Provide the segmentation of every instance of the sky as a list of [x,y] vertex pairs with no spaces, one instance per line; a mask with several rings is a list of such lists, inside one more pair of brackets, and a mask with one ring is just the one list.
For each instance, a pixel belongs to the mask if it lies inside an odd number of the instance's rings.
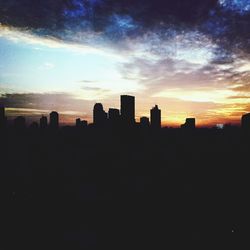
[[60,123],[71,124],[79,117],[92,123],[92,108],[97,101],[103,103],[105,110],[120,107],[120,94],[127,94],[136,96],[136,118],[149,115],[150,109],[157,103],[161,109],[163,126],[178,126],[183,123],[187,117],[195,117],[199,126],[211,126],[224,123],[238,124],[243,113],[250,112],[250,0],[47,0],[39,1],[29,0],[0,0],[0,101],[6,108],[7,116],[11,119],[20,115],[26,116],[28,121],[37,121],[41,115],[46,115],[53,110],[60,112]]

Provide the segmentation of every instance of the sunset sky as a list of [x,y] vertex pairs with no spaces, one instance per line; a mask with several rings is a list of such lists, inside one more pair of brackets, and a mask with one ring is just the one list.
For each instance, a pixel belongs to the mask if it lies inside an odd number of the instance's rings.
[[42,1],[26,0],[0,0],[0,101],[7,109],[7,116],[11,118],[20,115],[25,115],[28,120],[38,120],[42,114],[48,114],[52,109],[60,112],[61,122],[71,124],[78,116],[91,122],[93,105],[97,102],[103,103],[105,110],[120,107],[120,94],[128,94],[136,96],[136,117],[149,116],[149,110],[157,103],[162,111],[162,120],[164,125],[177,126],[184,122],[186,117],[196,117],[198,125],[212,125],[229,122],[238,123],[242,114],[250,111],[250,0],[244,0],[46,0]]

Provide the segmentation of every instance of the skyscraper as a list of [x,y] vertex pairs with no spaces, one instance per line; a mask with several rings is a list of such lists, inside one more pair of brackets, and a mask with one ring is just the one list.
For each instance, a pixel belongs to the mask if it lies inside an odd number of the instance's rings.
[[59,126],[59,115],[56,111],[52,111],[50,114],[50,128],[55,129],[57,129]]
[[117,126],[118,126],[118,125],[120,121],[120,113],[119,109],[110,108],[108,114],[109,123],[112,127]]
[[0,128],[6,127],[5,126],[5,120],[6,122],[5,114],[5,110],[4,106],[0,106]]
[[118,120],[120,115],[119,109],[110,108],[108,114],[109,121],[110,120]]
[[241,121],[241,125],[242,129],[249,129],[250,131],[250,113],[246,113],[248,114],[243,115]]
[[186,118],[186,122],[182,125],[181,124],[181,128],[191,129],[195,129],[196,127],[196,122],[195,118]]
[[135,98],[134,96],[122,95],[121,98],[121,119],[124,125],[134,125],[135,123]]
[[82,120],[79,118],[77,118],[76,121],[76,128],[86,128],[88,126],[88,122],[86,120]]
[[43,116],[40,118],[40,128],[42,129],[46,129],[48,125],[47,117]]
[[81,120],[81,126],[85,128],[88,126],[88,121],[86,120]]
[[81,120],[82,119],[78,118],[76,120],[76,127],[79,128],[81,127]]
[[161,127],[161,111],[158,107],[158,105],[154,105],[156,106],[152,108],[150,112],[151,127],[156,129],[160,129]]
[[96,126],[104,126],[107,120],[107,113],[104,111],[103,106],[101,103],[97,103],[94,105],[93,114],[93,121]]

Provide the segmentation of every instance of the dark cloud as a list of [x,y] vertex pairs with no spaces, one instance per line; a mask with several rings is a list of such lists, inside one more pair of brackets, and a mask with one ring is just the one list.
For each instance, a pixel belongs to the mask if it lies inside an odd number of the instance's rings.
[[13,93],[11,94],[4,94],[0,95],[0,103],[4,104],[5,108],[17,108],[28,109],[47,110],[68,111],[73,111],[82,112],[86,110],[91,110],[93,103],[89,101],[74,98],[72,95],[64,93],[40,93],[42,94],[36,93]]
[[1,14],[1,21],[10,24],[21,26],[27,26],[36,28],[59,27],[68,19],[78,19],[89,21],[91,21],[96,29],[105,27],[110,16],[114,14],[128,15],[130,16],[139,22],[149,25],[161,22],[178,21],[192,23],[202,20],[208,15],[210,9],[215,7],[217,3],[217,0],[191,0],[187,1],[181,0],[121,0],[98,0],[45,0],[41,1],[27,0],[11,0],[7,1],[1,0],[0,4]]
[[[214,54],[214,58],[213,63],[222,64],[232,63],[235,59],[234,54],[244,57],[248,56],[246,52],[250,52],[250,12],[249,1],[213,0],[100,0],[45,0],[41,1],[37,0],[0,0],[0,22],[7,25],[29,29],[42,36],[49,35],[62,39],[93,43],[101,43],[105,41],[113,42],[114,47],[117,41],[122,41],[127,37],[131,38],[141,36],[146,33],[150,32],[157,33],[159,40],[166,40],[166,36],[174,36],[182,32],[198,31],[211,39],[218,47]],[[77,32],[87,32],[98,34],[98,36],[76,36]],[[120,46],[126,47],[125,43],[121,43]]]
[[[190,28],[198,29],[213,38],[215,42],[221,45],[225,50],[222,57],[229,61],[227,54],[232,48],[250,51],[250,13],[249,4],[245,1],[236,1],[242,3],[234,3],[231,1],[207,0],[104,0],[45,0],[41,1],[27,0],[0,0],[0,22],[17,27],[29,28],[40,34],[52,34],[58,37],[67,29],[73,33],[76,29],[81,30],[85,30],[102,31],[107,36],[112,39],[122,38],[124,34],[129,36],[138,35],[149,29],[156,29],[164,34],[166,29],[172,28],[179,30]],[[220,59],[222,54],[221,52],[217,55]],[[66,38],[70,39],[70,35]]]

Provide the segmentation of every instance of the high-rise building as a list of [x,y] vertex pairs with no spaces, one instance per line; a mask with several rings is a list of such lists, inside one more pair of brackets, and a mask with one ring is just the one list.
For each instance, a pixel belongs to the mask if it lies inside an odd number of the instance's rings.
[[42,129],[46,129],[48,127],[48,123],[47,118],[46,116],[42,116],[40,119],[40,128]]
[[113,128],[118,127],[120,124],[120,113],[119,109],[110,108],[108,112],[108,118],[109,126],[111,126]]
[[103,106],[101,103],[97,103],[94,105],[93,114],[93,121],[96,127],[97,126],[104,126],[107,120],[107,113],[104,111]]
[[158,105],[154,105],[156,106],[154,107],[150,110],[150,117],[151,123],[151,127],[157,129],[161,128],[161,111],[158,107]]
[[182,125],[181,124],[181,128],[190,129],[195,129],[196,127],[196,122],[195,118],[186,118],[186,122]]
[[5,114],[5,110],[4,106],[0,106],[0,128],[6,127],[5,126],[6,119]]
[[135,123],[135,98],[134,96],[122,95],[121,98],[121,119],[123,124],[126,125],[134,125]]
[[242,129],[249,129],[250,131],[250,113],[246,113],[248,114],[243,115],[241,121],[241,125]]
[[81,123],[82,128],[83,127],[87,127],[88,125],[88,121],[86,120],[82,120]]
[[149,128],[150,126],[150,122],[148,117],[141,117],[140,120],[140,127],[143,128]]
[[76,121],[76,127],[79,128],[84,128],[88,126],[88,122],[86,120],[82,120],[79,118],[77,118]]
[[119,109],[110,108],[108,114],[109,124],[112,126],[117,126],[119,124],[120,118],[120,113]]
[[81,120],[82,119],[78,118],[76,120],[76,127],[79,128],[81,127]]
[[59,115],[56,111],[52,111],[50,114],[50,128],[54,129],[58,129],[59,127]]
[[118,120],[119,120],[120,114],[120,113],[119,109],[110,108],[108,114],[108,119],[113,121]]

